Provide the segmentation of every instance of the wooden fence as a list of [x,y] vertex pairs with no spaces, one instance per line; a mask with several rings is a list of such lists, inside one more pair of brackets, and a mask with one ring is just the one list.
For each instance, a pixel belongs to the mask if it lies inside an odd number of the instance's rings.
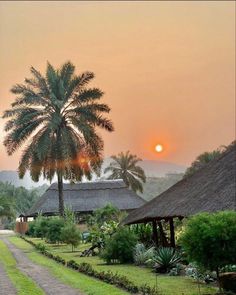
[[17,233],[24,234],[27,232],[28,228],[28,223],[26,222],[16,222],[15,228],[15,232]]

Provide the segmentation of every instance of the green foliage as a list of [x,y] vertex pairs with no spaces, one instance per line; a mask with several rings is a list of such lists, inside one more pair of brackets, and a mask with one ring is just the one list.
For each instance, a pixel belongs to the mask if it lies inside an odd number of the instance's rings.
[[111,204],[107,203],[109,204],[106,205],[102,208],[96,209],[93,213],[89,218],[88,223],[89,226],[98,225],[96,226],[101,226],[104,222],[108,222],[112,220],[118,222],[120,221],[119,218],[121,215],[121,211],[117,208]]
[[92,242],[92,245],[98,245],[99,249],[104,247],[105,242],[106,238],[110,237],[116,230],[119,223],[122,219],[124,215],[121,211],[112,205],[108,203],[105,207],[97,209],[94,212],[89,218],[88,222],[87,222],[90,229],[90,235],[88,240]]
[[68,223],[75,224],[76,222],[76,217],[73,211],[70,207],[65,207],[64,216],[65,221]]
[[153,243],[153,235],[152,226],[149,224],[135,224],[137,225],[132,225],[130,226],[130,230],[134,232],[137,236],[139,241],[144,244],[147,245],[152,245]]
[[91,240],[92,245],[96,245],[100,248],[99,249],[104,247],[106,240],[107,239],[113,234],[115,233],[118,226],[118,223],[114,221],[110,221],[108,222],[104,222],[100,227],[97,225],[93,226],[90,233],[89,240],[90,242]]
[[144,244],[140,243],[137,243],[135,247],[133,257],[134,255],[134,263],[137,265],[144,265],[146,264],[148,260],[153,259],[155,253],[155,249],[154,247],[146,248]]
[[236,212],[232,211],[224,211],[212,214],[206,213],[199,214],[193,217],[188,221],[184,232],[181,237],[180,242],[190,261],[196,262],[199,266],[209,270],[216,270],[221,267],[231,264],[235,264],[236,252]]
[[111,263],[118,262],[123,263],[132,262],[133,260],[133,251],[137,242],[137,238],[135,234],[132,232],[126,227],[120,227],[112,236],[106,239],[104,251],[103,249],[101,256],[107,263]]
[[35,237],[35,232],[36,224],[36,220],[32,220],[34,221],[30,221],[28,224],[28,230],[26,234],[32,237]]
[[15,216],[25,212],[32,207],[32,206],[40,197],[44,192],[45,191],[47,186],[40,186],[40,187],[28,190],[23,187],[16,187],[13,185],[7,182],[0,182],[0,216],[4,216],[7,217],[12,220]]
[[44,253],[47,251],[47,246],[46,248],[45,244],[41,243],[39,243],[35,245],[35,248],[41,252]]
[[72,247],[72,253],[74,248],[74,247],[78,246],[81,239],[81,234],[79,230],[76,226],[76,225],[72,223],[68,223],[62,228],[61,233],[61,240],[67,244],[70,244]]
[[64,226],[65,221],[61,218],[53,218],[49,219],[48,227],[48,230],[46,236],[46,237],[49,243],[58,243],[62,241],[61,237],[61,233]]
[[14,199],[12,198],[7,197],[5,194],[5,196],[1,196],[0,194],[0,217],[5,217],[9,219],[13,218],[15,215],[15,206]]
[[146,179],[145,173],[141,167],[136,164],[142,160],[137,157],[138,156],[131,154],[128,150],[126,153],[121,152],[117,156],[113,156],[111,157],[113,161],[104,171],[106,173],[110,173],[110,174],[107,179],[123,179],[124,183],[134,191],[138,192],[136,191],[143,192],[143,187],[142,183],[145,183]]
[[180,262],[181,258],[182,257],[180,252],[177,250],[173,248],[167,248],[161,247],[159,248],[158,248],[154,256],[149,262],[150,264],[154,266],[157,272],[161,272],[165,273],[169,271],[170,271],[171,268],[176,267],[177,263]]
[[50,219],[47,218],[42,216],[39,216],[35,221],[35,225],[30,225],[34,227],[33,236],[36,237],[41,238],[45,238],[47,236],[49,229]]

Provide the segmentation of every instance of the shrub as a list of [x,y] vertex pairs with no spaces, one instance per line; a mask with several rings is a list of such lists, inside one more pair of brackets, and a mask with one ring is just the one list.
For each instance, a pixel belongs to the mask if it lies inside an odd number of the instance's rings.
[[181,264],[178,264],[177,262],[176,266],[170,269],[169,274],[171,276],[176,276],[180,275],[181,270],[182,268],[181,269]]
[[169,271],[174,267],[175,267],[177,263],[181,260],[181,255],[179,251],[173,248],[168,248],[160,247],[156,252],[154,256],[151,260],[151,264],[155,267],[156,271],[159,272],[165,273]]
[[64,216],[67,223],[77,224],[76,223],[76,217],[74,212],[70,207],[66,206],[65,207],[64,212]]
[[35,244],[35,248],[41,252],[41,253],[45,253],[47,251],[47,247],[43,244],[41,243],[37,243],[39,244]]
[[67,244],[70,244],[72,247],[72,253],[74,249],[74,247],[78,246],[81,239],[81,234],[79,230],[76,226],[75,224],[68,223],[62,228],[61,233],[61,240]]
[[49,220],[51,220],[45,217],[40,216],[40,217],[37,218],[35,222],[34,232],[34,236],[40,238],[45,238],[47,235],[48,230],[49,226]]
[[154,247],[151,247],[147,249],[146,248],[143,243],[138,243],[135,247],[133,257],[134,255],[134,261],[136,265],[145,265],[148,260],[153,259],[154,255]]
[[196,262],[201,267],[208,270],[216,270],[218,281],[219,279],[219,268],[223,267],[229,264],[235,264],[236,250],[236,212],[232,211],[224,211],[212,214],[206,213],[199,214],[193,217],[188,221],[184,232],[181,237],[180,242],[186,253],[190,261]]
[[27,230],[26,234],[32,237],[36,236],[35,235],[35,233],[36,221],[34,220],[35,221],[30,221],[28,224],[28,232]]
[[50,218],[48,225],[48,229],[46,237],[49,243],[57,243],[62,241],[61,238],[61,233],[62,229],[64,226],[64,220],[60,218],[52,218],[51,220]]
[[133,251],[135,247],[137,240],[137,236],[126,227],[120,227],[112,236],[106,239],[105,246],[104,250],[102,251],[101,256],[107,263],[116,262],[124,263],[133,261]]
[[139,241],[144,244],[147,245],[152,245],[153,243],[153,235],[152,226],[149,224],[139,224],[135,225],[131,225],[130,228],[137,236]]
[[107,204],[107,205],[94,211],[94,212],[90,217],[88,221],[88,223],[91,227],[91,225],[96,225],[101,226],[104,222],[108,222],[112,221],[112,220],[117,222],[119,221],[119,217],[121,214],[120,210],[112,205],[113,204]]

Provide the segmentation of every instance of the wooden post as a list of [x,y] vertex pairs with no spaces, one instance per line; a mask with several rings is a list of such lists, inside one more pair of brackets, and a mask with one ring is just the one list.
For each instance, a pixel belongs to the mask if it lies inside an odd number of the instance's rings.
[[158,225],[160,232],[160,238],[161,246],[165,247],[168,246],[168,242],[165,234],[163,228],[161,221],[160,222],[159,220]]
[[154,242],[156,246],[157,248],[158,246],[158,235],[157,228],[157,224],[156,220],[153,220],[152,222],[153,232],[153,236]]
[[175,249],[175,236],[174,223],[173,218],[171,218],[169,219],[170,233],[170,243],[171,247],[174,247]]

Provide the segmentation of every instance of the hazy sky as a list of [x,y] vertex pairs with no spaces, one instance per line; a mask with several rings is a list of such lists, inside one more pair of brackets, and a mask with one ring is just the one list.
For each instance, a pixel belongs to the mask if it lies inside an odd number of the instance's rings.
[[[9,107],[14,97],[9,91],[11,86],[29,76],[29,69],[31,65],[44,72],[47,60],[57,67],[69,59],[76,65],[77,72],[88,70],[95,72],[96,78],[93,85],[100,87],[105,93],[104,99],[112,109],[110,116],[114,123],[116,131],[111,134],[102,132],[105,143],[105,157],[128,149],[142,158],[168,161],[187,165],[201,152],[214,149],[223,144],[229,144],[235,136],[235,3],[226,1],[160,2],[45,2],[12,2],[0,2],[0,112]],[[1,142],[0,150],[0,169],[17,169],[19,154],[8,158]],[[162,143],[166,151],[160,154],[154,152],[155,143]],[[1,141],[4,135],[2,129],[4,122],[0,119]]]

